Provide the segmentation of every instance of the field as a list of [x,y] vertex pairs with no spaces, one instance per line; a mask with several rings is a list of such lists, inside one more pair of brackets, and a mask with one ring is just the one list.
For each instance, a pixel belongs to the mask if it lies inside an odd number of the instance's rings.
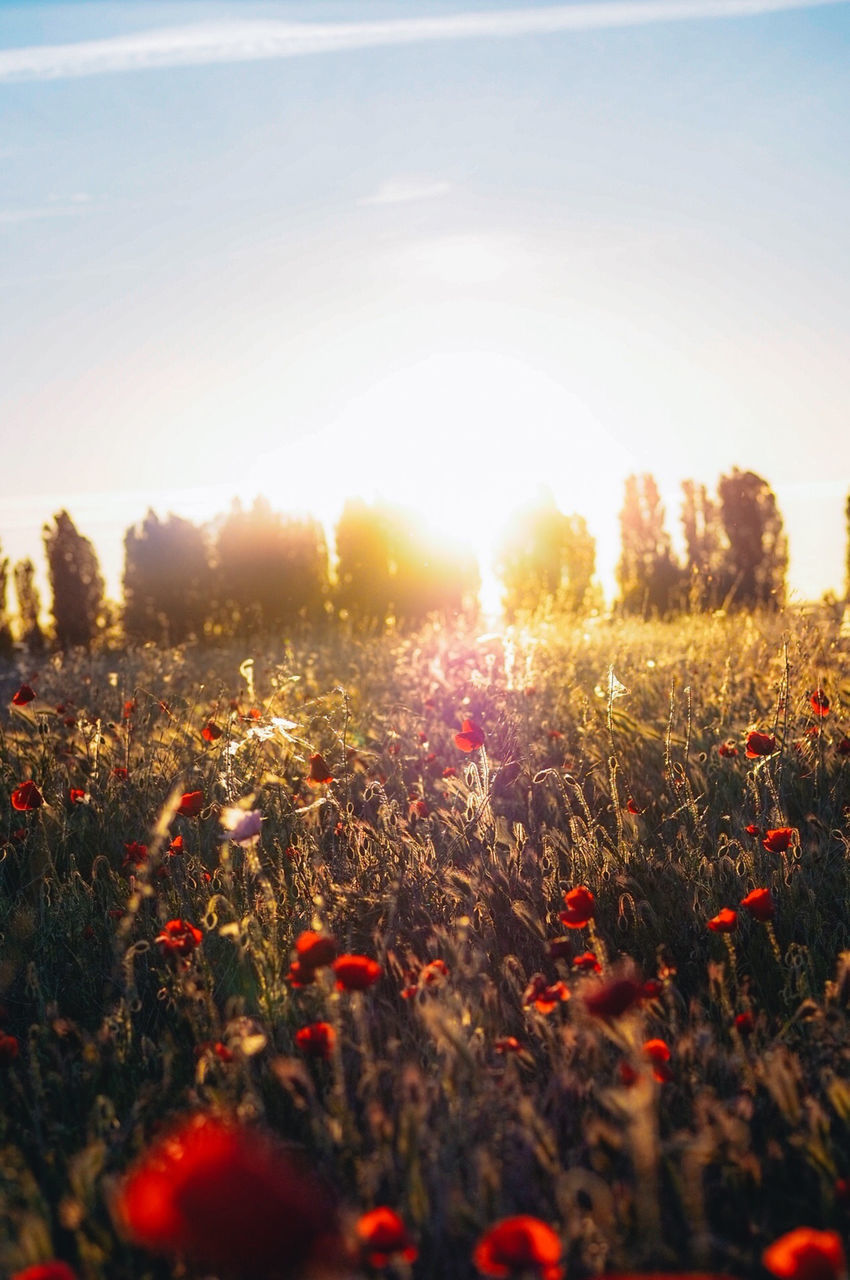
[[[761,1276],[764,1249],[796,1226],[843,1233],[850,1227],[850,671],[837,617],[791,614],[691,617],[672,623],[545,620],[485,636],[440,630],[366,639],[330,633],[271,646],[91,654],[20,662],[2,674],[0,884],[0,1275],[63,1258],[80,1280],[387,1271],[443,1280],[525,1273],[480,1240],[502,1219],[531,1214],[557,1233],[555,1254],[529,1254],[524,1271],[551,1280],[618,1272],[705,1271]],[[197,1112],[234,1158],[203,1186],[209,1221],[197,1204],[172,1222],[142,1178],[168,1180],[162,1137]],[[300,1190],[287,1220],[279,1173],[261,1172],[277,1160]],[[384,1237],[364,1214],[386,1206]]]

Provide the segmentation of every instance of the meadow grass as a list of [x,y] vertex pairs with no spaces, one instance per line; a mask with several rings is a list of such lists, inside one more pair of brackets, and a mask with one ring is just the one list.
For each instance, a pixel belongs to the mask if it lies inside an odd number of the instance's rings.
[[[120,1177],[169,1118],[197,1108],[238,1115],[300,1146],[352,1218],[382,1204],[399,1213],[418,1247],[417,1276],[471,1277],[474,1243],[492,1222],[532,1213],[557,1229],[571,1278],[616,1271],[708,1269],[757,1276],[764,1247],[794,1225],[848,1230],[850,1183],[850,861],[850,673],[836,618],[789,613],[682,618],[673,623],[541,619],[485,636],[439,629],[367,639],[335,632],[273,644],[53,657],[34,671],[26,660],[3,673],[0,766],[5,813],[0,868],[0,1274],[52,1257],[65,1257],[84,1280],[209,1275],[129,1244],[109,1211]],[[384,973],[368,990],[339,991],[327,966],[302,986],[289,973],[296,938],[306,929],[334,935],[340,951],[375,958]],[[618,978],[641,985],[641,997],[621,1016],[598,1017],[584,997]],[[221,810],[239,804],[264,814],[259,844],[240,846],[223,838]],[[595,895],[595,915],[582,929],[563,926],[564,893],[580,885]],[[172,919],[196,925],[203,941],[182,955],[157,940]],[[305,1054],[296,1033],[320,1021],[336,1032],[328,1056]],[[753,888],[770,889],[776,918],[760,922],[739,905]],[[744,754],[750,729],[776,736],[776,752],[753,759]],[[31,779],[44,803],[28,812],[9,805],[14,789]],[[464,718],[483,728],[484,746],[463,752],[454,740]],[[733,933],[712,932],[707,923],[729,906],[739,913]],[[310,785],[310,757],[319,752],[334,781]],[[766,831],[793,828],[785,853],[764,847]],[[201,791],[197,817],[177,813],[181,795]],[[817,716],[810,697],[818,687],[830,696],[829,716]],[[25,681],[37,696],[18,708],[10,698]]]

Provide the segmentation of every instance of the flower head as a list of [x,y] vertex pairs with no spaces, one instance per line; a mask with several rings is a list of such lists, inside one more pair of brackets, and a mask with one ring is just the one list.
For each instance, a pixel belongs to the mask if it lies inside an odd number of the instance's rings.
[[333,935],[323,935],[311,930],[301,932],[295,942],[298,963],[303,967],[314,970],[332,964],[338,953],[337,941]]
[[771,829],[766,831],[762,844],[767,851],[774,853],[783,853],[787,852],[798,833],[796,828],[782,827],[783,828]]
[[669,1065],[671,1057],[671,1051],[665,1040],[658,1038],[653,1038],[645,1042],[642,1047],[643,1054],[652,1064],[653,1075],[657,1082],[662,1083],[669,1082],[674,1077]]
[[13,1274],[10,1280],[76,1280],[76,1274],[67,1263],[56,1260],[35,1264]]
[[201,790],[187,792],[183,794],[177,808],[177,813],[182,816],[190,818],[198,817],[204,805],[204,796]]
[[528,1215],[519,1215],[500,1220],[488,1229],[479,1240],[473,1252],[473,1262],[477,1270],[484,1276],[497,1278],[508,1277],[514,1272],[534,1272],[543,1280],[561,1280],[564,1271],[560,1263],[563,1251],[560,1239],[548,1225],[538,1218]]
[[770,756],[777,750],[776,736],[753,730],[748,733],[746,747],[746,756],[750,758],[757,758]]
[[305,1055],[326,1060],[331,1059],[336,1040],[336,1033],[332,1025],[325,1021],[320,1021],[308,1025],[298,1030],[295,1035],[295,1041],[297,1046]]
[[717,745],[717,752],[719,756],[726,758],[736,757],[738,754],[738,748],[732,739],[727,739]]
[[355,1229],[362,1256],[372,1267],[381,1267],[387,1265],[395,1255],[411,1263],[418,1257],[418,1252],[402,1220],[395,1211],[385,1206],[380,1206],[362,1215],[356,1223]]
[[813,714],[818,717],[823,718],[829,715],[830,707],[830,699],[822,688],[818,688],[810,695],[810,704]]
[[36,696],[34,691],[29,684],[23,684],[12,697],[11,701],[12,705],[19,707],[23,706],[34,700]]
[[577,886],[563,895],[567,910],[561,912],[559,918],[566,928],[583,928],[595,915],[595,899],[591,891],[584,886]]
[[641,1000],[643,995],[642,985],[626,976],[595,984],[582,993],[582,999],[587,1010],[590,1014],[597,1017],[612,1018],[621,1016]]
[[11,803],[13,808],[18,811],[25,812],[36,810],[44,803],[42,794],[36,784],[31,781],[25,781],[17,786],[11,793]]
[[338,957],[332,966],[336,979],[337,990],[358,991],[366,989],[374,984],[383,974],[382,966],[375,960],[363,955],[355,954],[345,954]]
[[183,1119],[145,1152],[124,1180],[115,1200],[116,1217],[129,1237],[152,1252],[170,1257],[180,1255],[200,1265],[222,1271],[282,1278],[296,1274],[320,1256],[328,1263],[339,1252],[335,1208],[313,1175],[263,1133],[203,1112]]
[[718,933],[731,933],[737,928],[737,914],[732,908],[723,908],[718,914],[707,922],[707,928],[713,932]]
[[189,922],[181,919],[174,919],[167,922],[155,940],[169,954],[184,957],[191,955],[197,947],[201,944],[203,937],[202,931]]
[[474,720],[467,718],[462,721],[462,730],[454,735],[454,741],[457,748],[464,752],[470,753],[483,746],[485,739],[484,731]]
[[762,1258],[763,1266],[774,1275],[785,1280],[837,1280],[847,1272],[847,1261],[843,1245],[837,1232],[817,1230],[809,1227],[799,1227],[781,1236],[765,1249]]
[[756,921],[765,922],[773,919],[775,912],[775,905],[769,888],[755,888],[739,903]]
[[321,753],[313,753],[310,757],[310,769],[306,779],[311,786],[316,786],[329,783],[333,781],[333,777],[330,768]]

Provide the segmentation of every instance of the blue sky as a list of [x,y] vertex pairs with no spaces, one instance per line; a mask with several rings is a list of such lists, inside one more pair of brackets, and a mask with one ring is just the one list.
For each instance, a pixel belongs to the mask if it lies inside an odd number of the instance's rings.
[[[456,3],[77,4],[0,4],[0,430],[6,455],[27,459],[0,472],[0,539],[9,555],[39,554],[39,526],[61,502],[96,541],[113,583],[118,575],[121,531],[150,505],[202,518],[260,490],[286,509],[311,508],[330,521],[346,492],[378,493],[421,506],[438,526],[472,534],[483,552],[505,507],[545,481],[566,510],[582,510],[599,536],[601,571],[610,578],[623,478],[629,470],[653,470],[667,495],[670,527],[677,525],[677,482],[688,475],[711,485],[734,464],[760,471],[776,488],[791,539],[793,587],[804,595],[843,585],[843,501],[850,486],[847,355],[850,321],[850,6],[843,3],[753,13],[739,0],[721,16],[717,0],[599,0],[575,6]],[[312,52],[289,56],[305,35]],[[509,34],[504,15],[526,15]]]

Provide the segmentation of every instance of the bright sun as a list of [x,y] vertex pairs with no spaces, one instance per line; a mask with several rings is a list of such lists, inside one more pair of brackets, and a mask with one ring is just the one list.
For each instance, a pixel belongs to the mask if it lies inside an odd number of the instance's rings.
[[562,510],[584,513],[591,524],[611,525],[620,496],[621,479],[633,462],[602,429],[585,406],[552,377],[515,358],[484,350],[440,353],[398,369],[349,402],[337,419],[307,441],[300,461],[289,447],[284,468],[276,450],[258,459],[255,487],[284,509],[292,508],[292,483],[276,493],[269,477],[292,475],[293,462],[301,472],[297,504],[332,525],[346,497],[380,498],[415,511],[436,531],[472,547],[481,565],[485,605],[495,604],[492,576],[493,548],[510,513],[547,485]]

